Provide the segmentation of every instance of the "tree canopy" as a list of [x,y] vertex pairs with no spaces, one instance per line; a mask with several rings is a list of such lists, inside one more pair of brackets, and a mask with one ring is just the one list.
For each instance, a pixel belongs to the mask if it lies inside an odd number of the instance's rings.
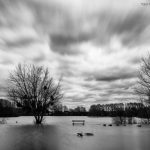
[[136,93],[140,95],[140,96],[146,103],[150,104],[150,54],[149,56],[142,59],[142,62],[138,77],[138,83],[135,89]]

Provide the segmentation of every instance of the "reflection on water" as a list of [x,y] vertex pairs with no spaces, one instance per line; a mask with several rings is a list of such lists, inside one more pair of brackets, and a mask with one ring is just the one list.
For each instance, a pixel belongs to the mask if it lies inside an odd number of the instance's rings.
[[53,150],[57,150],[59,149],[59,145],[56,143],[59,143],[57,136],[57,131],[55,127],[53,126],[38,126],[28,125],[25,125],[21,126],[10,126],[4,131],[5,133],[1,139],[0,137],[0,149],[5,150],[48,150],[52,149]]
[[[33,121],[32,122],[33,117],[20,117],[18,118],[12,118],[8,120],[8,124],[4,125],[0,125],[0,150],[132,150],[149,150],[150,146],[149,137],[150,139],[150,127],[146,126],[141,128],[139,128],[133,125],[126,126],[122,126],[116,127],[118,126],[106,127],[102,126],[102,123],[110,123],[112,118],[99,118],[77,117],[47,117],[46,121],[47,125],[42,126],[38,126],[32,125]],[[72,126],[71,121],[74,119],[84,119],[86,122],[85,126]],[[94,136],[89,137],[84,135],[82,138],[76,136],[76,132],[82,132],[84,133],[89,132],[94,133]],[[19,122],[16,124],[16,120]]]

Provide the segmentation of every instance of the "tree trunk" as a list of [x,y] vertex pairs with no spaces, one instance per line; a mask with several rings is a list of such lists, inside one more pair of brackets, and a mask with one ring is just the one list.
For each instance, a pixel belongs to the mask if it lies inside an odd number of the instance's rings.
[[35,124],[40,125],[38,124],[42,124],[43,120],[43,114],[42,116],[38,115],[40,116],[34,116],[35,118]]

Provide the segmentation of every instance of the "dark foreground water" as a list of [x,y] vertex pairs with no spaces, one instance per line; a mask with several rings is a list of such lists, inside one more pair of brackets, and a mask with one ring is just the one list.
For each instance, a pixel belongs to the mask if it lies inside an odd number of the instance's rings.
[[[33,126],[33,117],[20,117],[16,118],[11,118],[7,120],[7,124],[0,125],[0,150],[150,150],[150,126],[144,126],[141,128],[136,127],[136,125],[122,126],[103,127],[101,123],[111,123],[111,118],[99,118],[77,117],[47,117],[45,123],[47,125],[41,126]],[[74,119],[83,119],[86,121],[85,126],[72,126],[71,121]],[[84,132],[82,133],[90,132],[94,133],[94,136],[87,136],[79,137],[75,134],[78,132]]]

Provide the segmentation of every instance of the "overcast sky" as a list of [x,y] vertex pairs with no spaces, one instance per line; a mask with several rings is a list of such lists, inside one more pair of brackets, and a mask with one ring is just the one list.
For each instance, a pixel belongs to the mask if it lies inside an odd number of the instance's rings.
[[82,105],[87,107],[92,104],[102,103],[125,102],[138,99],[137,98],[133,91],[133,86],[135,85],[137,78],[137,72],[140,65],[140,58],[147,55],[150,48],[150,6],[144,6],[140,3],[147,0],[64,0],[0,0],[0,97],[5,97],[5,92],[3,88],[9,72],[13,69],[16,64],[20,63],[34,63],[34,64],[47,66],[50,70],[52,76],[57,79],[61,76],[63,76],[62,88],[65,94],[63,102],[66,105],[70,107],[74,107],[78,105]]

